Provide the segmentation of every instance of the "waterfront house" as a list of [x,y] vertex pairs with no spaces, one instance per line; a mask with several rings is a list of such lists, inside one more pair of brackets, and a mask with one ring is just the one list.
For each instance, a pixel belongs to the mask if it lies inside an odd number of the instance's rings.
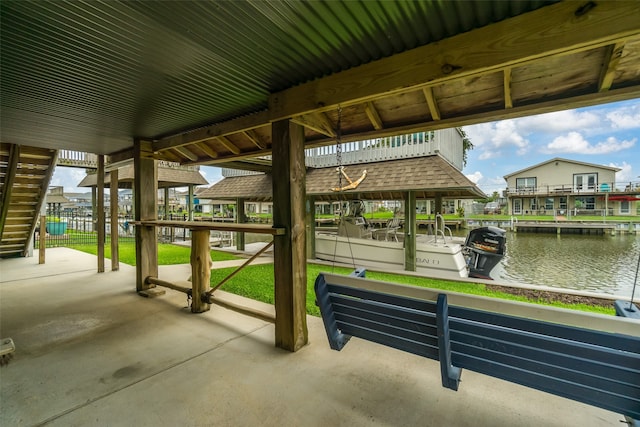
[[509,212],[515,215],[554,215],[558,216],[571,215],[637,215],[636,202],[640,187],[638,183],[616,182],[615,175],[619,168],[559,158],[549,160],[504,176],[506,181]]

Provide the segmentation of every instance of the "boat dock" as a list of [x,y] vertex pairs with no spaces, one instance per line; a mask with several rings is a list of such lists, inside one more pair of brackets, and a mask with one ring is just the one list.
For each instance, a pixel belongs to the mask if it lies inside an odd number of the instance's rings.
[[513,223],[512,231],[517,232],[525,232],[546,233],[555,231],[556,234],[575,234],[592,235],[615,234],[617,230],[616,224],[608,223],[586,223],[564,222],[544,222],[540,223],[536,222],[528,222],[520,221]]
[[467,220],[466,223],[467,228],[475,228],[487,226],[494,226],[516,232],[550,233],[565,234],[600,235],[608,234],[612,235],[619,234],[640,234],[640,223],[636,222],[616,222],[612,221],[608,222],[566,221],[525,221],[514,218],[510,220]]

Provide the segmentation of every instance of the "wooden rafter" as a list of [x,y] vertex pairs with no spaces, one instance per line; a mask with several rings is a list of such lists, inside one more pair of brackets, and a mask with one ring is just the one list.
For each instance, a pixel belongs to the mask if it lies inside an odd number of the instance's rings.
[[511,89],[511,84],[512,74],[511,69],[512,68],[508,67],[503,70],[504,94],[504,105],[506,109],[513,108],[513,103]]
[[198,156],[189,149],[187,147],[181,146],[179,147],[175,147],[174,150],[182,156],[192,161],[194,161],[198,160]]
[[234,119],[228,121],[187,132],[159,139],[153,143],[153,149],[157,152],[169,149],[176,146],[181,146],[212,139],[216,137],[228,135],[260,127],[269,123],[269,118],[267,110],[262,112]]
[[[428,130],[435,130],[507,119],[554,112],[569,105],[573,108],[590,106],[596,103],[605,103],[616,102],[640,98],[640,87],[630,87],[612,90],[603,93],[593,93],[565,98],[562,104],[554,100],[528,105],[516,106],[500,113],[493,111],[471,114],[460,117],[453,117],[435,121],[419,122],[401,126],[390,127],[380,130],[361,132],[344,133],[341,138],[342,142],[352,142],[375,138],[406,134]],[[331,144],[335,142],[328,138],[319,138],[308,143],[308,149]]]
[[424,87],[423,91],[426,101],[428,105],[431,116],[434,121],[438,121],[441,120],[441,117],[438,105],[433,93],[432,87]]
[[605,58],[601,72],[598,87],[600,92],[607,91],[611,88],[615,75],[615,71],[622,56],[625,45],[623,40],[608,47],[606,58]]
[[167,161],[180,163],[184,157],[184,156],[174,150],[166,150],[161,153],[161,159],[158,160],[165,160]]
[[196,143],[195,146],[202,151],[208,156],[214,159],[218,157],[219,156],[217,152],[209,145],[208,145],[206,141],[202,141],[204,142]]
[[215,139],[219,142],[228,150],[233,153],[237,155],[241,153],[241,150],[231,141],[227,138],[223,136],[220,136]]
[[257,148],[261,149],[265,149],[267,148],[267,144],[263,141],[259,134],[253,130],[248,130],[244,132],[243,131],[243,135],[247,137]]
[[314,113],[295,117],[291,119],[291,121],[326,136],[333,138],[335,138],[336,134],[335,128],[333,124],[326,114],[321,112],[322,113]]
[[549,56],[575,53],[600,47],[640,35],[640,27],[637,22],[639,7],[637,2],[599,2],[586,12],[580,12],[583,3],[561,2],[544,8],[414,49],[300,85],[272,95],[269,100],[269,116],[272,121],[317,111],[330,111],[340,105],[344,107],[369,101],[393,94],[399,94],[463,77],[480,76],[518,65],[523,65]]
[[369,119],[374,127],[374,129],[379,130],[384,128],[384,126],[378,111],[372,101],[365,104],[365,111]]

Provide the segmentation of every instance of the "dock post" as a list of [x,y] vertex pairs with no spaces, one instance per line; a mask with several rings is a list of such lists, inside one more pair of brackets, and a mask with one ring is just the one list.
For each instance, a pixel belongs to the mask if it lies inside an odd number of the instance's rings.
[[210,286],[211,267],[212,263],[211,261],[209,241],[210,233],[210,229],[192,229],[192,243],[190,260],[192,272],[191,281],[192,279],[192,303],[191,310],[194,314],[209,311],[211,305],[207,302],[203,301],[202,296],[209,290]]

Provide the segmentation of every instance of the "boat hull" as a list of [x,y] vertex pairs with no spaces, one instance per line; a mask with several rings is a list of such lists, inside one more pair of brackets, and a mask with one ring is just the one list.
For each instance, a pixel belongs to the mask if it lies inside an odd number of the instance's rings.
[[[405,271],[405,256],[403,242],[381,241],[372,239],[352,238],[325,233],[316,233],[316,258],[328,261],[348,264],[380,270],[399,272]],[[461,278],[469,277],[461,243],[433,243],[417,242],[415,264],[417,273],[427,275],[444,275]]]

